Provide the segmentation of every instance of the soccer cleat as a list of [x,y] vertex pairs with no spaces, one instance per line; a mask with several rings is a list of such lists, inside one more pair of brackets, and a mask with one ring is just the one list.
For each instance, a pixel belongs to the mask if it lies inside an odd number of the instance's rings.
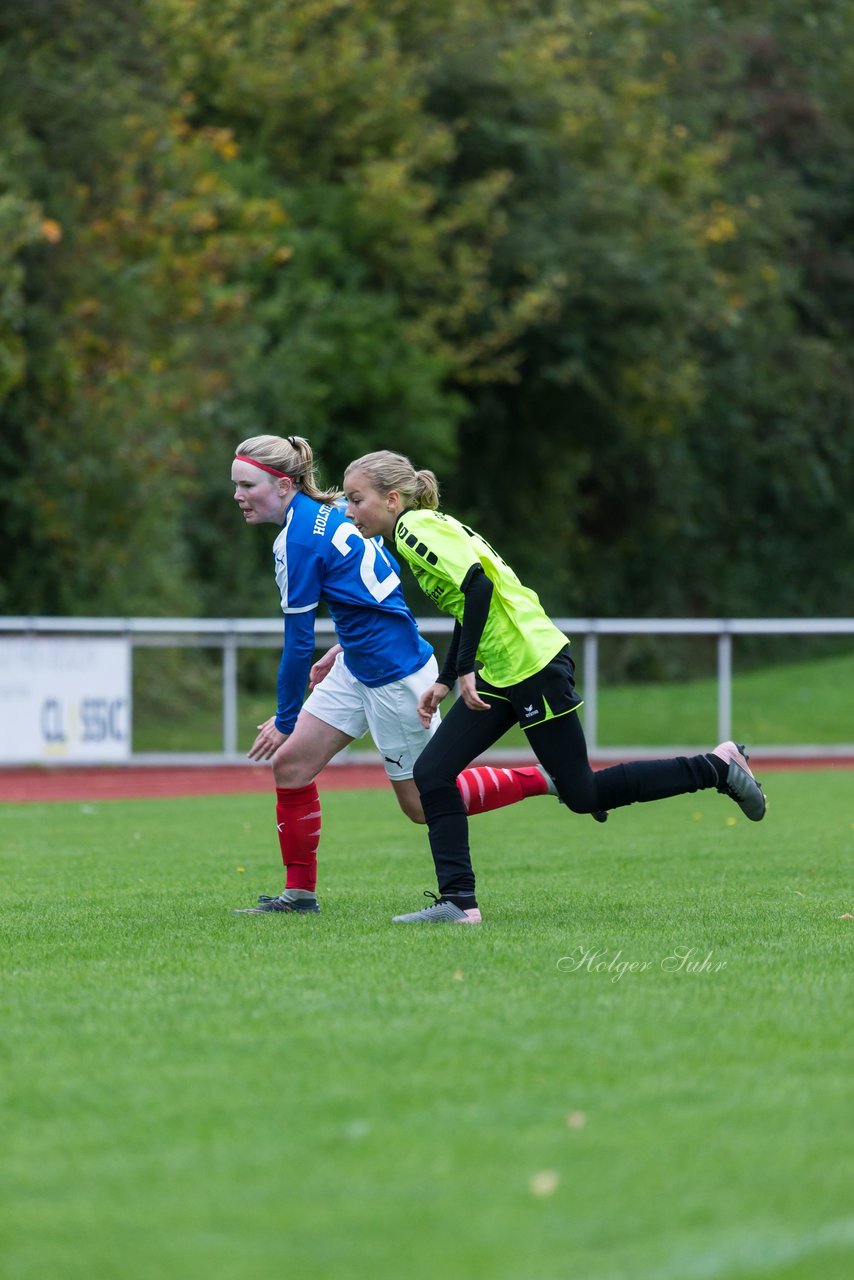
[[417,912],[393,917],[393,922],[401,923],[436,924],[442,923],[463,924],[480,924],[482,920],[479,908],[462,909],[451,902],[437,896],[429,891],[425,891],[425,896],[433,898],[434,902],[429,906]]
[[290,900],[283,894],[276,897],[265,895],[259,895],[258,903],[255,907],[243,909],[234,909],[235,914],[258,914],[270,912],[303,913],[320,913],[320,907],[315,897]]
[[719,786],[718,790],[732,798],[739,806],[746,817],[752,821],[761,821],[766,811],[766,798],[759,783],[755,778],[748,764],[749,759],[744,744],[737,744],[732,741],[727,741],[714,748],[711,754],[722,760],[728,767],[727,777],[723,785]]

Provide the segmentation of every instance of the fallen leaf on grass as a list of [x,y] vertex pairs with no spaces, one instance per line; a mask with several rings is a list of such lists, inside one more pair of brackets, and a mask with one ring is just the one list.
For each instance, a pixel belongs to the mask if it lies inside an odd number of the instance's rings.
[[567,1126],[574,1129],[580,1129],[584,1127],[586,1123],[586,1114],[582,1111],[573,1111],[567,1114],[566,1120]]
[[539,1198],[543,1198],[553,1195],[559,1183],[559,1174],[553,1170],[544,1170],[535,1174],[530,1178],[529,1187],[531,1194]]

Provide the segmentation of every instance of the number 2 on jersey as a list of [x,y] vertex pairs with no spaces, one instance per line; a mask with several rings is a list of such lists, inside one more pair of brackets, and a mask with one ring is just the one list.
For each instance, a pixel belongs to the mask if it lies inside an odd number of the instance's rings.
[[335,530],[331,542],[345,558],[351,550],[351,541],[362,547],[362,556],[360,564],[360,576],[366,588],[374,599],[381,603],[400,584],[399,576],[393,570],[381,581],[376,577],[375,566],[378,551],[384,563],[389,566],[388,560],[372,540],[365,539],[352,525],[342,523]]

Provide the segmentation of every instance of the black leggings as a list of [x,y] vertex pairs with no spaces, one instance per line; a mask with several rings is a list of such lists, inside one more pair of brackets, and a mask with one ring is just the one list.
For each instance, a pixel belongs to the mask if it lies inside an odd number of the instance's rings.
[[[487,712],[471,711],[459,697],[416,762],[414,776],[422,801],[441,896],[473,896],[476,883],[469,851],[467,815],[456,784],[456,777],[476,758],[497,742],[517,720],[510,703],[496,700]],[[705,755],[632,762],[594,771],[589,763],[583,730],[577,712],[571,712],[526,729],[528,740],[537,758],[555,782],[560,797],[573,812],[586,814],[693,792],[718,785],[718,771]]]

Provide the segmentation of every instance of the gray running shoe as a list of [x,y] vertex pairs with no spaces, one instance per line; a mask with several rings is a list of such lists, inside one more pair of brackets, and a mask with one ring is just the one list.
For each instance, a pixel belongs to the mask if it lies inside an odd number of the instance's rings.
[[233,913],[238,914],[258,914],[270,912],[303,913],[320,913],[320,906],[315,898],[300,898],[292,900],[287,899],[284,894],[277,897],[265,895],[259,895],[258,903],[255,907],[243,909],[235,909]]
[[458,907],[453,903],[438,897],[430,891],[425,891],[425,896],[435,899],[433,904],[417,912],[393,917],[393,922],[401,923],[434,924],[444,923],[461,924],[480,924],[482,920],[481,914],[478,908],[463,909]]
[[752,821],[761,821],[766,813],[766,798],[759,783],[755,778],[748,764],[749,759],[744,744],[737,744],[732,741],[726,741],[715,748],[711,753],[729,765],[725,784],[717,789],[727,795],[737,803],[746,817]]
[[540,765],[534,766],[544,779],[547,789],[546,794],[550,796],[559,797],[558,789],[553,777],[547,771],[544,767]]

